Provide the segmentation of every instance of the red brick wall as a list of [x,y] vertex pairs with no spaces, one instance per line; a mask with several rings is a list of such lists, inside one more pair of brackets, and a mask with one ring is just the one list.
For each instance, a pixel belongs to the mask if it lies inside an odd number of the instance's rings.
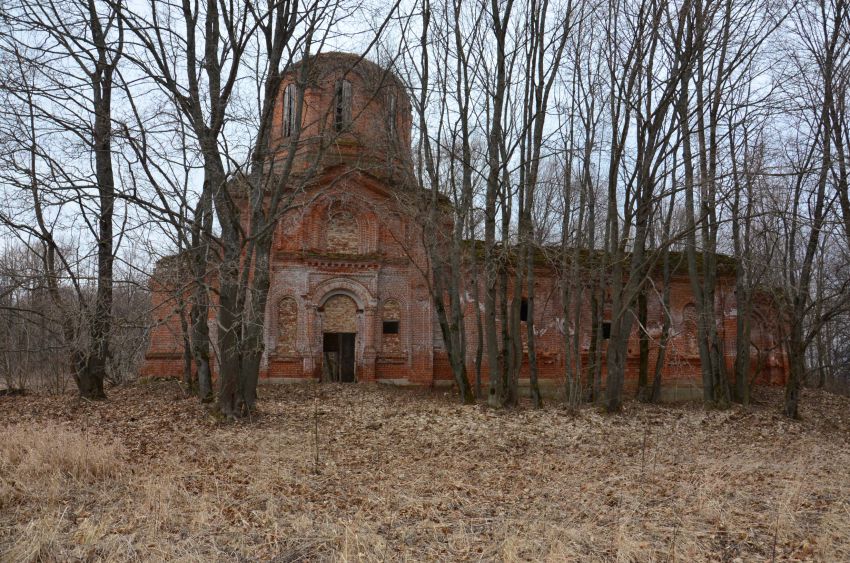
[[152,297],[152,315],[154,324],[145,361],[142,365],[140,373],[142,377],[158,376],[173,377],[182,377],[184,367],[182,330],[180,321],[178,296],[181,290],[184,277],[175,258],[169,258],[160,262],[150,284]]
[[[261,376],[265,378],[316,378],[321,372],[323,331],[328,329],[356,331],[356,374],[359,381],[402,380],[422,386],[453,379],[422,271],[428,270],[414,211],[406,202],[410,192],[410,108],[402,88],[373,63],[354,64],[350,55],[331,54],[314,63],[306,96],[302,143],[299,149],[299,166],[306,167],[317,153],[318,142],[334,141],[322,157],[322,170],[307,192],[294,194],[291,209],[282,216],[277,231],[266,322],[265,355]],[[581,336],[580,354],[583,367],[589,365],[590,314],[587,295],[575,295],[566,319],[556,275],[542,267],[536,273],[534,318],[539,377],[553,382],[562,380],[565,372],[565,331],[578,331]],[[182,340],[175,299],[182,281],[172,259],[161,264],[152,284],[157,322],[142,373],[147,376],[180,376],[183,369]],[[687,315],[693,300],[688,279],[680,275],[671,281],[672,336],[663,373],[664,387],[694,388],[700,385],[699,359],[693,341],[693,320]],[[752,358],[753,368],[761,367],[761,381],[778,384],[784,382],[786,361],[780,349],[772,349],[779,341],[775,311],[766,303],[759,304],[754,339],[763,353],[761,359]],[[733,279],[721,278],[717,293],[716,312],[729,368],[734,361],[736,312]],[[343,76],[353,83],[353,126],[343,134],[330,136],[334,83]],[[472,286],[468,282],[462,291],[469,377],[473,378],[477,337]],[[660,299],[663,284],[657,278],[649,297],[650,367],[654,366],[663,315]],[[628,346],[627,389],[636,385],[638,354],[638,326],[634,327]],[[388,139],[386,99],[389,93],[399,94],[395,139]],[[273,130],[273,146],[279,146],[281,160],[289,145],[279,132],[282,118],[278,107]],[[383,335],[383,320],[398,320],[399,334]],[[346,304],[344,319],[336,317],[338,304]],[[488,369],[484,353],[483,375],[486,382]],[[580,312],[578,328],[573,317],[577,308]],[[527,360],[520,376],[529,376]],[[284,83],[295,80],[291,73]]]
[[[404,379],[412,383],[428,385],[437,380],[453,379],[425,283],[413,261],[422,259],[422,249],[416,246],[417,237],[389,237],[386,230],[415,231],[415,225],[407,224],[396,214],[383,216],[389,198],[370,189],[368,177],[363,182],[347,181],[323,192],[306,211],[298,209],[300,222],[283,221],[278,240],[269,299],[266,346],[269,355],[262,376],[273,378],[315,377],[321,364],[321,331],[357,332],[357,370],[359,379]],[[573,318],[565,319],[557,279],[546,269],[537,270],[534,319],[540,379],[562,380],[565,372],[564,331],[574,331]],[[671,335],[663,375],[664,386],[698,387],[700,383],[699,358],[694,339],[693,299],[688,278],[679,275],[671,280]],[[156,291],[154,302],[163,313],[161,323],[156,326],[144,373],[148,375],[178,375],[183,372],[179,320],[173,313],[173,300],[165,291]],[[753,336],[765,356],[752,359],[753,368],[761,366],[760,382],[778,384],[784,381],[786,360],[780,349],[769,350],[778,343],[777,323],[768,321],[777,315],[765,302],[757,306]],[[326,202],[344,198],[362,220],[359,237],[363,243],[359,253],[336,253],[321,236],[330,207]],[[732,279],[722,278],[718,288],[716,312],[730,372],[734,362],[736,310]],[[661,279],[656,279],[649,299],[650,367],[654,367],[663,316],[659,295],[663,290]],[[464,305],[469,377],[473,377],[477,335],[471,284],[461,295]],[[582,366],[589,365],[590,331],[589,298],[581,294],[570,309],[580,306],[580,351]],[[637,384],[638,329],[635,325],[628,346],[627,390]],[[383,335],[383,320],[399,320],[399,334]],[[297,319],[297,325],[282,327],[282,317]],[[488,369],[484,353],[483,375],[486,382]],[[603,372],[607,341],[603,341]],[[527,377],[527,360],[520,377]],[[286,314],[281,315],[280,304],[285,302]],[[524,345],[526,323],[521,324]]]

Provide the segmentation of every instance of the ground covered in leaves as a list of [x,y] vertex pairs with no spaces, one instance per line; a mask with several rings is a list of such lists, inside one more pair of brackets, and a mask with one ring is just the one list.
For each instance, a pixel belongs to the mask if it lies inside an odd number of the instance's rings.
[[70,396],[0,396],[0,561],[59,560],[317,561],[327,560],[767,561],[772,560],[850,561],[850,400],[823,393],[805,392],[801,422],[788,421],[778,414],[781,395],[777,390],[759,390],[754,407],[708,412],[698,405],[648,406],[631,403],[623,414],[609,417],[588,406],[574,413],[553,402],[542,409],[491,410],[482,406],[461,406],[449,395],[362,385],[302,385],[261,387],[260,414],[245,423],[220,423],[174,382],[153,382],[112,389],[105,403],[87,403]]

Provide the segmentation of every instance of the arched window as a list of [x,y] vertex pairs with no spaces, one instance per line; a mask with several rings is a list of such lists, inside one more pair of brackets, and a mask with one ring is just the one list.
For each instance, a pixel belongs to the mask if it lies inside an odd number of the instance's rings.
[[398,302],[394,300],[385,300],[382,305],[382,349],[385,354],[396,354],[401,352],[400,328],[400,306]]
[[386,106],[387,110],[387,129],[390,140],[394,138],[396,134],[397,106],[397,96],[395,92],[392,91],[387,94]]
[[359,226],[354,216],[350,211],[342,209],[332,210],[329,216],[328,224],[326,234],[327,250],[332,253],[351,254],[355,254],[359,252],[360,240]]
[[297,322],[298,314],[296,300],[292,297],[284,297],[278,303],[277,327],[278,331],[277,349],[280,354],[292,354],[296,352]]
[[290,137],[295,131],[297,126],[296,122],[296,105],[297,97],[295,84],[290,84],[285,87],[283,97],[283,105],[282,110],[283,116],[282,131],[283,137]]
[[334,123],[336,132],[346,131],[351,124],[352,114],[352,85],[348,80],[342,79],[336,83],[335,94],[335,119]]

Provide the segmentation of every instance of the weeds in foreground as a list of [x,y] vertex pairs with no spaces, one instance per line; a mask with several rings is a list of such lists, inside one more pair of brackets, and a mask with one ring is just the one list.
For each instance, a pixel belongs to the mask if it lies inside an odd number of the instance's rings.
[[850,560],[850,457],[847,426],[834,422],[847,414],[850,401],[818,396],[822,410],[809,413],[804,423],[789,423],[774,415],[771,404],[749,410],[705,411],[696,407],[628,406],[626,416],[611,418],[583,408],[568,416],[557,406],[502,414],[430,396],[361,387],[312,386],[265,389],[259,420],[250,424],[215,424],[191,398],[175,397],[172,388],[155,384],[115,390],[106,404],[82,404],[65,397],[4,397],[0,414],[0,561],[110,560],[331,560],[354,561],[415,560],[687,561]]

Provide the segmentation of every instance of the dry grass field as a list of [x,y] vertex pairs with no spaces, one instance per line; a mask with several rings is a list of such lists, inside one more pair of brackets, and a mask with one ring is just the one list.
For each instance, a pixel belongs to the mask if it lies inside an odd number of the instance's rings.
[[557,405],[496,412],[480,406],[459,406],[450,395],[364,386],[303,385],[261,388],[261,413],[251,423],[218,423],[172,382],[157,382],[112,389],[107,403],[86,404],[71,396],[0,397],[0,561],[138,560],[225,561],[407,560],[692,561],[850,561],[850,400],[812,391],[804,394],[804,420],[794,423],[778,416],[779,391],[758,391],[754,407],[714,413],[695,405],[655,407],[630,403],[624,415],[606,416],[588,407],[572,413]]

